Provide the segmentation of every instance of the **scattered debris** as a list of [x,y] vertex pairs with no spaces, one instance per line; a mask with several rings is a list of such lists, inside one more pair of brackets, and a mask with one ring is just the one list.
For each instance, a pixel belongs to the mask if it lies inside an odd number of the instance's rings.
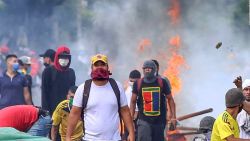
[[218,42],[220,43],[217,43],[216,48],[217,49],[218,49],[222,46],[222,42]]

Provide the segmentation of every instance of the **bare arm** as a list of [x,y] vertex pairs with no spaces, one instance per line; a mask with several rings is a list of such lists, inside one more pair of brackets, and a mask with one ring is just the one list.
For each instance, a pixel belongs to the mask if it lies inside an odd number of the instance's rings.
[[28,105],[32,105],[32,101],[29,90],[28,91],[28,87],[24,87],[23,91],[25,92],[23,92],[25,103]]
[[171,124],[169,126],[169,130],[174,130],[176,127],[177,120],[176,119],[176,109],[174,100],[172,96],[172,94],[170,94],[166,96],[166,99],[169,104],[168,103],[169,107],[169,111],[171,114],[171,118],[169,122],[168,120],[168,124]]
[[52,141],[56,141],[57,134],[58,132],[59,126],[52,125],[51,132],[51,137]]
[[172,112],[171,112],[169,103],[168,101],[166,107],[167,105],[167,122],[171,120],[172,118]]
[[135,111],[136,105],[137,95],[134,93],[133,93],[131,98],[130,109],[131,116],[134,117],[135,115]]
[[232,135],[226,138],[227,141],[250,141],[250,139],[244,139],[236,138]]
[[66,141],[71,141],[71,137],[74,130],[78,121],[80,120],[81,116],[81,114],[82,108],[80,107],[73,106],[70,112],[70,114],[68,118],[69,119],[71,120],[68,120],[67,129],[66,137]]
[[170,94],[166,96],[167,100],[169,104],[169,109],[171,113],[171,117],[172,119],[176,119],[176,109],[174,100],[172,96],[172,94]]
[[123,106],[125,107],[121,107],[121,113],[122,119],[124,122],[125,126],[127,129],[129,133],[128,141],[134,141],[135,139],[134,129],[132,117],[130,113],[129,108],[128,106]]

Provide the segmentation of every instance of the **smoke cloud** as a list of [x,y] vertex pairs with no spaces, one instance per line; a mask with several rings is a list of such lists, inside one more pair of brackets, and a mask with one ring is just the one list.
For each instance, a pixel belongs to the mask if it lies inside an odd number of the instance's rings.
[[[21,23],[24,31],[29,31],[35,41],[30,46],[31,48],[38,47],[39,52],[43,51],[47,48],[55,48],[61,44],[66,44],[71,48],[72,56],[72,68],[75,69],[77,77],[77,84],[82,83],[85,79],[89,78],[90,64],[89,58],[96,53],[103,53],[109,56],[110,67],[113,73],[113,77],[122,82],[128,79],[129,72],[134,69],[139,69],[142,73],[142,64],[145,60],[152,59],[157,59],[160,64],[160,73],[162,74],[167,67],[167,62],[171,54],[170,50],[171,46],[168,42],[171,37],[179,35],[181,40],[181,44],[178,53],[185,58],[187,67],[180,68],[182,83],[182,90],[175,97],[177,108],[177,114],[179,116],[211,107],[215,110],[211,114],[214,118],[225,109],[224,98],[226,92],[229,88],[234,87],[233,81],[236,76],[241,75],[243,79],[250,78],[249,73],[250,69],[249,64],[247,59],[249,55],[248,48],[250,42],[249,37],[248,15],[245,11],[244,19],[239,18],[239,11],[248,3],[243,0],[236,1],[232,0],[223,1],[211,0],[207,1],[193,0],[186,1],[182,0],[179,1],[180,11],[180,18],[177,25],[173,25],[168,14],[171,5],[174,0],[136,0],[128,1],[102,0],[96,1],[88,0],[80,0],[73,4],[68,1],[59,0],[53,6],[49,6],[51,11],[42,15],[43,19],[39,19],[39,12],[33,13],[38,18],[30,18],[31,22],[23,21],[19,16],[18,21]],[[16,21],[10,21],[15,18],[13,11],[12,16],[7,13],[0,13],[1,19],[0,23],[1,27],[7,27],[2,31],[0,31],[1,39],[3,43],[3,35],[9,31],[11,31],[8,36],[16,35],[15,31],[22,31]],[[198,121],[202,116],[189,121],[182,123],[188,126],[198,125]],[[149,40],[148,44],[140,51],[140,43],[144,40]],[[91,17],[84,22],[80,17],[87,14]],[[215,47],[218,42],[222,42],[222,46],[218,49]],[[30,31],[27,27],[32,27],[37,30]],[[0,1],[0,10],[4,9]],[[27,9],[34,5],[25,5]],[[21,15],[27,20],[27,15],[23,14]],[[70,9],[73,5],[77,10]],[[67,28],[61,29],[62,26]],[[36,40],[39,45],[35,44]],[[65,29],[67,34],[64,33]]]
[[[157,58],[163,54],[167,55],[166,59],[159,60],[162,72],[167,68],[166,64],[168,56],[172,55],[164,48],[171,48],[167,41],[173,36],[180,35],[181,39],[181,47],[179,53],[185,57],[188,68],[181,69],[181,78],[183,81],[183,86],[181,92],[175,95],[177,107],[177,115],[181,115],[205,109],[210,107],[214,109],[213,113],[207,114],[216,117],[225,109],[224,98],[226,92],[229,88],[234,87],[233,81],[236,76],[241,75],[244,79],[249,77],[249,67],[246,59],[249,55],[247,51],[249,43],[249,27],[244,23],[246,30],[240,30],[244,27],[237,27],[235,14],[239,8],[239,3],[234,1],[200,1],[194,0],[186,2],[180,1],[180,10],[181,17],[178,25],[173,26],[167,13],[171,5],[171,1],[165,1],[135,0],[133,1],[127,1],[108,3],[104,1],[99,1],[94,4],[93,9],[95,14],[94,19],[93,30],[89,33],[84,42],[86,47],[91,47],[95,48],[92,53],[99,52],[103,52],[109,55],[113,70],[114,77],[122,81],[127,79],[129,71],[136,68],[141,71],[142,62],[148,59]],[[139,44],[144,39],[149,39],[152,43],[142,52],[138,51]],[[201,116],[183,123],[191,126],[195,124],[198,127],[198,121],[204,116]],[[217,42],[222,42],[221,48],[216,49]]]

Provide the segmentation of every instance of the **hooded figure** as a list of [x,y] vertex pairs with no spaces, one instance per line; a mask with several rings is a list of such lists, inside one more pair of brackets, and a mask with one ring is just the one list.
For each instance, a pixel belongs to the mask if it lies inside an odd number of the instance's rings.
[[46,68],[45,69],[42,75],[42,107],[50,111],[50,115],[52,115],[56,107],[61,101],[65,99],[69,88],[75,85],[75,73],[73,69],[69,68],[71,61],[70,49],[65,46],[62,46],[57,49],[55,56],[54,62],[54,66],[50,66]]
[[[146,83],[150,83],[154,82],[157,78],[156,73],[156,64],[151,60],[147,60],[149,61],[145,61],[143,65],[144,80]],[[150,68],[151,70],[152,71],[148,71],[145,69]]]
[[59,71],[65,71],[69,68],[71,61],[71,57],[69,48],[68,48],[64,46],[60,47],[59,47],[56,52],[54,62],[55,68]]

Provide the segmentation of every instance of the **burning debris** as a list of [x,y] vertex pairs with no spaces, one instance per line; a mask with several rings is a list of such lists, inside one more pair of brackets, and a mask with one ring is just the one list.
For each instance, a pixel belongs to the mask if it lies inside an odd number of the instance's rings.
[[222,42],[218,42],[216,45],[216,49],[218,49],[222,46]]

